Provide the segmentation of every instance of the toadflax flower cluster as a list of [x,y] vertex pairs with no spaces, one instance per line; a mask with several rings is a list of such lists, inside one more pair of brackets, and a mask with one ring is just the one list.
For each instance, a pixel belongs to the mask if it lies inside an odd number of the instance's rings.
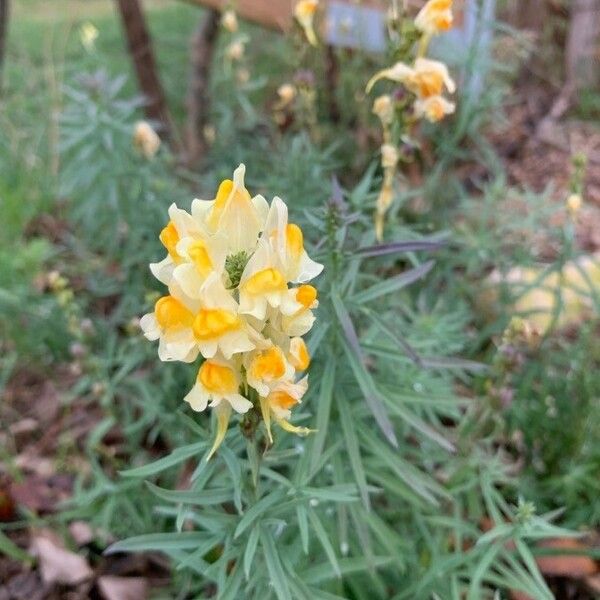
[[[405,93],[386,94],[376,98],[373,104],[373,113],[379,117],[383,130],[383,143],[381,147],[381,164],[384,174],[382,187],[377,200],[375,219],[375,232],[378,240],[382,240],[385,216],[394,200],[394,182],[397,172],[397,166],[401,156],[392,138],[405,142],[409,137],[410,129],[418,119],[425,119],[432,123],[436,123],[455,111],[455,104],[447,99],[445,93],[452,94],[456,91],[456,85],[449,73],[447,66],[443,62],[425,57],[432,37],[450,29],[453,23],[452,0],[429,0],[421,9],[414,20],[412,27],[414,43],[407,53],[407,62],[399,61],[390,67],[377,72],[367,83],[366,90],[368,94],[379,80],[385,79],[402,85],[408,93],[408,100]],[[406,109],[412,105],[412,116],[407,116]]]
[[161,360],[191,362],[202,356],[195,384],[184,399],[195,411],[204,411],[209,405],[217,414],[217,432],[209,459],[224,439],[232,411],[242,414],[255,409],[262,415],[270,441],[272,419],[287,431],[303,435],[311,430],[290,424],[291,409],[300,402],[307,389],[307,376],[301,376],[310,364],[310,357],[302,336],[310,330],[315,319],[313,311],[318,305],[316,288],[307,283],[320,273],[323,267],[309,258],[304,248],[303,233],[297,225],[288,222],[287,205],[276,196],[270,206],[262,195],[251,197],[244,183],[245,167],[241,164],[233,173],[233,179],[221,182],[214,200],[194,200],[189,213],[172,205],[169,210],[170,221],[159,236],[168,253],[162,262],[149,265],[154,276],[168,287],[168,294],[157,300],[153,312],[142,316],[141,324],[145,337],[159,341],[158,353]]

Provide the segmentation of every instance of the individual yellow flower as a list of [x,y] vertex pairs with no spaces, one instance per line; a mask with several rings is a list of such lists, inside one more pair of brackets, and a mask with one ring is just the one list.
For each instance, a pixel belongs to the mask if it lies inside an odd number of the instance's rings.
[[569,214],[572,218],[576,216],[579,212],[581,208],[582,204],[582,200],[581,195],[574,193],[567,198],[566,204],[567,210]]
[[400,62],[388,69],[384,69],[373,76],[367,85],[367,92],[369,92],[377,81],[383,78],[401,83],[410,91],[422,99],[440,95],[445,88],[452,94],[456,88],[455,83],[450,76],[446,65],[439,61],[423,58],[417,58],[413,67]]
[[199,297],[200,308],[195,315],[192,325],[193,334],[200,352],[206,358],[212,358],[218,351],[227,359],[231,358],[234,354],[246,352],[255,349],[255,344],[250,338],[253,333],[250,326],[238,312],[238,304],[223,284],[217,273],[213,272],[202,286]]
[[274,197],[266,221],[264,234],[270,245],[276,253],[285,278],[290,282],[301,283],[309,281],[321,273],[324,266],[310,259],[304,248],[303,231],[295,224],[288,222],[288,210],[284,202],[280,198]]
[[415,19],[415,27],[427,35],[433,35],[447,31],[452,27],[453,21],[452,8],[453,0],[429,0],[418,13]]
[[79,34],[80,40],[86,51],[91,52],[95,49],[95,42],[99,35],[98,29],[90,22],[86,22],[80,27]]
[[314,29],[314,16],[319,5],[318,0],[299,0],[296,4],[294,10],[294,16],[295,18],[302,28],[309,43],[314,46],[318,46],[318,41]]
[[197,235],[184,237],[177,242],[176,247],[178,263],[173,270],[173,279],[185,295],[191,298],[199,298],[201,293],[203,284],[212,273],[216,272],[220,276],[224,271],[227,252],[227,239],[221,234],[216,234],[211,236],[199,234]]
[[372,111],[380,120],[384,127],[390,126],[393,121],[394,115],[394,104],[390,95],[382,95],[377,97],[373,103]]
[[263,418],[269,439],[272,444],[271,417],[285,430],[302,436],[310,434],[313,430],[303,427],[293,426],[288,420],[291,415],[291,409],[301,402],[302,398],[306,392],[308,387],[308,379],[307,376],[297,383],[287,382],[280,382],[266,397],[260,396],[260,405]]
[[167,251],[167,256],[160,262],[150,264],[150,269],[153,275],[160,281],[168,286],[171,284],[175,267],[183,262],[184,259],[178,254],[177,247],[181,239],[191,236],[206,236],[205,229],[202,224],[195,220],[192,215],[172,204],[168,210],[170,220],[160,233],[159,238],[161,242]]
[[278,87],[277,92],[279,99],[275,107],[276,109],[280,109],[284,108],[288,106],[293,102],[297,95],[297,91],[296,87],[292,84],[288,83],[284,83]]
[[227,249],[229,254],[235,254],[242,251],[249,252],[255,249],[258,237],[264,226],[269,209],[267,202],[262,196],[258,195],[252,198],[244,185],[245,165],[240,165],[234,172],[233,180],[224,180],[219,187],[215,200],[209,201],[195,199],[192,204],[192,215],[199,223],[203,223],[211,234],[220,233],[227,238]]
[[294,367],[288,362],[282,349],[275,345],[266,349],[256,351],[251,354],[247,355],[246,372],[248,384],[258,392],[262,396],[267,396],[274,387],[283,381],[289,381],[293,378],[295,371]]
[[415,102],[415,115],[418,117],[423,117],[433,123],[437,122],[443,119],[446,115],[454,113],[455,109],[455,104],[447,100],[441,96],[433,96],[422,100],[420,99]]
[[265,320],[267,307],[279,308],[288,291],[287,280],[282,267],[275,252],[265,240],[261,239],[257,249],[248,262],[241,278],[239,287],[240,303],[240,311],[245,314],[249,314],[258,319]]
[[245,45],[244,41],[240,40],[235,40],[229,44],[225,50],[225,54],[228,59],[234,62],[240,61],[243,57],[245,53]]
[[253,405],[250,401],[239,393],[241,382],[240,373],[233,364],[219,358],[204,361],[199,369],[195,384],[184,399],[194,411],[202,412],[209,406],[216,410],[217,422],[217,432],[211,449],[207,457],[207,461],[213,455],[224,439],[228,426],[232,409],[241,415],[249,411]]
[[237,32],[239,27],[237,17],[235,11],[231,9],[227,9],[222,15],[221,22],[222,25],[228,32],[233,33]]
[[145,158],[150,159],[155,156],[160,146],[161,142],[159,137],[151,126],[146,121],[139,121],[134,125],[133,144]]
[[198,356],[198,346],[194,337],[192,327],[194,320],[194,311],[197,306],[186,304],[181,298],[177,298],[171,295],[160,297],[155,304],[154,311],[143,316],[140,321],[140,326],[146,338],[152,341],[159,339],[158,357],[164,361],[172,361],[193,362]]
[[278,315],[280,322],[280,328],[285,334],[291,337],[295,337],[304,335],[311,329],[315,319],[313,311],[318,307],[317,290],[312,285],[306,284],[288,291],[288,299],[285,306],[294,306],[298,307],[295,311],[288,314],[282,314]]

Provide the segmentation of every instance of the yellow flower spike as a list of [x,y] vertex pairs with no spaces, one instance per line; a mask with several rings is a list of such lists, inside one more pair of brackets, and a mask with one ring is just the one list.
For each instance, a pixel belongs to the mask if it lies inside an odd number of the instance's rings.
[[[153,275],[168,287],[169,293],[156,301],[154,310],[140,318],[140,327],[147,338],[158,341],[158,355],[161,360],[191,363],[202,357],[196,380],[184,399],[196,413],[210,408],[215,411],[216,424],[212,446],[205,456],[208,461],[225,440],[232,413],[244,414],[260,407],[269,442],[273,443],[272,426],[275,421],[286,431],[305,436],[312,430],[291,424],[292,409],[300,403],[308,387],[307,376],[297,382],[297,373],[309,368],[310,357],[302,337],[311,327],[315,318],[313,311],[318,305],[316,289],[307,283],[321,272],[322,266],[310,259],[305,251],[303,233],[297,225],[288,222],[287,205],[276,196],[270,206],[262,196],[251,197],[244,183],[244,164],[235,169],[233,178],[222,182],[214,200],[193,200],[190,214],[173,204],[169,209],[169,222],[160,234],[160,239],[167,251],[165,259],[151,265]],[[248,419],[245,424],[256,427],[258,419]],[[248,397],[257,399],[255,405]]]
[[273,439],[271,429],[271,411],[268,399],[262,396],[260,398],[260,404],[261,412],[267,433],[270,444],[273,444]]
[[225,437],[228,428],[232,407],[227,403],[221,402],[215,407],[215,411],[217,419],[217,431],[213,445],[206,459],[207,463],[222,443]]
[[311,45],[316,47],[318,43],[317,37],[314,30],[314,16],[319,4],[318,0],[299,0],[296,4],[294,10],[294,15],[304,32],[308,41]]
[[452,28],[453,22],[452,5],[454,0],[429,0],[418,13],[415,19],[415,27],[428,36],[432,36],[447,31]]

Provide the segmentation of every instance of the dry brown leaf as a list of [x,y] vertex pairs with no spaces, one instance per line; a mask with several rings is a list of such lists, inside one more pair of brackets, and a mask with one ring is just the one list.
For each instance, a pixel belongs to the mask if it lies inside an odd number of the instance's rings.
[[[547,576],[560,576],[572,578],[580,578],[598,573],[598,567],[595,561],[588,556],[568,554],[563,555],[543,556],[536,557],[536,561],[541,572]],[[584,552],[589,549],[586,545],[576,539],[568,538],[560,538],[544,541],[539,547],[557,549],[564,549],[570,552],[575,551],[579,551]]]
[[98,579],[97,585],[102,596],[105,600],[146,600],[148,593],[148,587],[146,579],[139,577],[129,577],[103,576]]
[[84,521],[75,521],[69,524],[69,531],[73,539],[77,546],[83,546],[89,544],[94,538],[94,533],[90,525]]
[[38,558],[42,580],[46,583],[57,583],[69,585],[75,585],[91,577],[93,572],[86,559],[66,549],[60,545],[56,539],[51,539],[48,535],[40,534],[32,538],[30,553]]

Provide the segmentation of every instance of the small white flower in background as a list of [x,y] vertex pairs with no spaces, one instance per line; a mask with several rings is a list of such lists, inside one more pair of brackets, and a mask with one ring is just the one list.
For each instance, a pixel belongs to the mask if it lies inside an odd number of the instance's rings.
[[277,92],[279,100],[276,107],[280,109],[285,107],[289,105],[293,102],[297,95],[297,89],[293,84],[289,83],[284,83],[278,87]]
[[571,217],[575,217],[579,212],[581,208],[582,204],[582,199],[580,194],[572,193],[567,199],[566,203],[567,211]]
[[213,145],[216,140],[216,129],[214,125],[208,124],[203,127],[203,134],[206,141],[209,145]]
[[383,168],[394,168],[399,160],[399,156],[396,147],[391,144],[385,144],[381,146],[381,154],[382,158],[381,163]]
[[160,146],[161,142],[159,137],[151,126],[146,121],[139,121],[134,125],[133,142],[135,147],[145,158],[150,159],[155,156]]
[[221,20],[221,24],[228,32],[233,33],[237,32],[239,27],[237,17],[235,11],[231,9],[227,9],[223,14]]
[[224,439],[232,412],[243,414],[253,409],[262,417],[270,441],[272,419],[288,432],[305,435],[311,430],[290,424],[291,409],[301,401],[308,387],[307,376],[297,380],[297,375],[309,367],[310,357],[302,337],[314,323],[313,309],[318,306],[316,289],[305,282],[319,275],[323,267],[310,259],[305,251],[302,232],[298,226],[288,222],[287,206],[277,197],[270,206],[262,196],[251,196],[244,184],[245,166],[241,165],[234,171],[233,180],[222,181],[214,200],[194,200],[189,213],[172,205],[169,210],[170,221],[158,236],[168,253],[163,260],[150,266],[152,273],[168,287],[168,294],[158,299],[152,312],[143,316],[140,325],[147,339],[159,341],[160,360],[190,362],[202,357],[195,384],[184,399],[195,411],[213,408],[217,418],[217,431],[209,457],[213,454]]
[[394,105],[390,95],[383,95],[376,98],[373,103],[372,111],[380,120],[384,127],[391,125],[394,117]]
[[95,43],[99,35],[99,31],[91,22],[86,22],[82,24],[79,30],[79,35],[81,43],[88,52],[92,52],[95,48]]
[[225,55],[229,60],[234,62],[239,61],[244,57],[245,51],[245,42],[242,40],[235,40],[229,44],[225,50]]
[[238,83],[242,85],[248,83],[251,77],[250,71],[246,68],[241,68],[237,70],[236,75],[236,79]]

